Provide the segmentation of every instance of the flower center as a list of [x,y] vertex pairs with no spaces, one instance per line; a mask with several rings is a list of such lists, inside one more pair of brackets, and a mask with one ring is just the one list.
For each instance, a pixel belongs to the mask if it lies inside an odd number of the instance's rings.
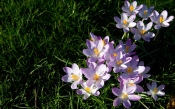
[[134,7],[132,6],[129,7],[130,12],[132,12],[134,9]]
[[133,71],[132,67],[129,67],[126,69],[128,73],[134,72]]
[[149,10],[144,10],[143,14],[146,15],[147,15],[148,11]]
[[116,57],[117,55],[117,53],[113,53],[113,56]]
[[126,46],[126,47],[125,51],[128,52],[129,52],[129,46]]
[[86,87],[85,89],[89,94],[90,92],[90,87]]
[[159,92],[158,91],[158,88],[154,88],[153,91],[155,93]]
[[90,41],[93,41],[93,38],[90,38]]
[[161,24],[164,20],[162,16],[160,16],[159,21]]
[[116,63],[117,65],[121,65],[122,64],[122,60],[120,60],[118,61],[117,59]]
[[93,48],[95,49],[93,50],[96,55],[98,56],[99,54],[99,50],[97,48]]
[[75,75],[76,74],[71,74],[71,77],[73,81],[75,81],[79,79],[79,76]]
[[127,20],[123,20],[123,24],[126,26],[128,24]]
[[121,98],[123,99],[127,99],[128,98],[128,94],[126,93],[122,93]]
[[140,32],[142,35],[145,34],[146,30],[141,30]]
[[95,74],[93,78],[96,82],[97,81],[99,80],[99,75],[97,74]]

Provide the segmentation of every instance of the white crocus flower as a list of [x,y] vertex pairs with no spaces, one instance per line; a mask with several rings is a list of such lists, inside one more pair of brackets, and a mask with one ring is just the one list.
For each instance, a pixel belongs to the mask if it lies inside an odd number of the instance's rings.
[[128,32],[130,30],[128,29],[136,26],[136,23],[132,21],[134,21],[136,17],[136,15],[132,15],[128,18],[127,14],[126,13],[122,13],[121,18],[121,19],[117,17],[114,17],[114,20],[117,22],[116,27],[119,28],[123,28],[123,29],[124,32]]

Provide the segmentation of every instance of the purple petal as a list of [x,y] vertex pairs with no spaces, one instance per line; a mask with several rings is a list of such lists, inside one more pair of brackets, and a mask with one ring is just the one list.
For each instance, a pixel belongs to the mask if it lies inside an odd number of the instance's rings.
[[83,95],[82,94],[86,93],[86,91],[82,89],[78,89],[77,91],[76,89],[76,93],[79,95]]
[[137,34],[135,34],[134,37],[135,40],[140,40],[141,39],[141,35]]
[[128,17],[127,17],[126,13],[122,13],[121,18],[122,22],[124,20],[128,21]]
[[67,82],[71,82],[73,80],[69,79],[69,76],[68,75],[64,75],[62,78],[62,81]]
[[146,26],[145,30],[147,31],[150,30],[153,24],[153,22],[149,22]]
[[131,94],[132,95],[128,95],[129,100],[133,101],[137,101],[141,99],[141,97],[137,95]]
[[89,79],[92,78],[95,72],[92,70],[88,68],[82,68],[82,72],[85,76],[85,77]]
[[141,30],[145,29],[144,23],[142,21],[138,21],[137,23],[137,27],[140,31]]
[[103,75],[106,71],[106,65],[104,64],[102,64],[98,66],[97,65],[96,72],[97,73],[100,75]]
[[122,92],[121,93],[121,89],[116,88],[112,88],[112,92],[115,96],[119,96]]
[[140,31],[139,30],[135,28],[131,28],[131,32],[134,34],[140,34]]
[[161,25],[155,25],[154,28],[156,29],[160,29],[161,27]]
[[143,92],[144,89],[139,85],[137,85],[136,93],[137,92]]
[[119,28],[123,28],[123,25],[119,24],[116,24],[116,27]]
[[127,8],[123,6],[122,5],[122,9],[124,12],[128,12],[128,8]]
[[160,85],[158,88],[158,90],[163,90],[165,87],[165,85]]
[[128,7],[130,6],[130,3],[126,0],[124,3],[125,6]]
[[129,94],[131,94],[135,92],[137,87],[135,86],[137,85],[130,87],[129,86],[126,90],[126,92]]
[[114,19],[119,25],[121,23],[121,19],[117,17],[114,17]]
[[111,75],[110,74],[106,74],[106,75],[102,77],[106,82],[107,79],[108,81]]
[[93,56],[94,53],[92,49],[83,49],[83,54],[90,57]]
[[128,22],[133,22],[135,20],[136,16],[137,15],[131,15],[128,20]]
[[129,28],[127,27],[128,28],[124,28],[123,31],[126,32],[124,33],[129,32]]
[[148,84],[146,84],[148,89],[151,90],[152,90],[152,86],[151,85],[147,83]]
[[77,86],[78,85],[77,81],[74,81],[71,86],[72,89],[78,89]]
[[122,102],[121,99],[117,98],[115,100],[114,98],[113,105],[113,106],[117,106]]
[[165,21],[165,22],[169,22],[173,20],[174,18],[174,16],[172,16],[168,17]]
[[65,73],[66,72],[68,74],[74,73],[75,72],[71,69],[73,68],[68,67],[64,67],[63,69]]
[[152,84],[152,88],[157,88],[157,84],[156,81],[153,81]]
[[152,96],[154,100],[158,100],[156,99],[158,98],[156,94],[153,94]]
[[128,100],[127,100],[123,102],[123,104],[125,108],[129,108],[131,105],[130,101]]

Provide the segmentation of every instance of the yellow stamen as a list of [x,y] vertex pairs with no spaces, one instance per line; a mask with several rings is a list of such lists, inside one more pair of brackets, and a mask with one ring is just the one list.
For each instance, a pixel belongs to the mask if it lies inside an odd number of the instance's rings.
[[75,75],[76,74],[71,74],[71,77],[73,81],[75,81],[79,79],[79,76]]
[[162,16],[159,18],[159,22],[162,23],[164,20]]
[[145,34],[146,30],[141,30],[140,32],[142,35]]
[[143,14],[144,12],[144,15],[147,15],[148,11],[146,10],[144,10]]
[[128,24],[127,20],[123,20],[123,24],[126,26]]
[[97,81],[99,80],[99,75],[97,74],[95,74],[93,78],[96,82]]
[[116,63],[117,65],[121,65],[122,64],[122,60],[120,60],[118,61],[117,59]]
[[104,47],[106,44],[107,43],[103,40],[102,39],[103,45]]
[[155,93],[159,92],[158,91],[158,88],[154,88],[153,91]]
[[126,69],[128,73],[129,73],[133,72],[133,68],[131,67],[129,67]]
[[126,47],[125,51],[128,52],[129,52],[129,46],[126,46]]
[[121,98],[123,99],[127,99],[128,98],[128,94],[126,93],[122,93]]
[[117,53],[113,53],[113,56],[116,57],[117,55]]
[[99,54],[99,50],[97,48],[93,48],[95,49],[93,50],[96,55],[98,56]]
[[134,8],[133,6],[130,6],[129,9],[131,12],[135,9]]
[[133,86],[135,84],[133,83],[129,83],[128,86]]
[[90,92],[90,87],[86,87],[85,89],[89,94]]

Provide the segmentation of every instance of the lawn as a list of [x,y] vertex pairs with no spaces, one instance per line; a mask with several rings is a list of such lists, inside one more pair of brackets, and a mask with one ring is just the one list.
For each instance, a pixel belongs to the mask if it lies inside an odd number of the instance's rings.
[[[0,68],[0,107],[3,109],[22,108],[49,109],[105,109],[124,108],[124,106],[120,105],[116,107],[113,106],[113,101],[116,97],[112,92],[113,86],[118,87],[119,83],[116,78],[116,74],[111,71],[111,78],[105,82],[105,86],[100,91],[100,96],[90,96],[87,100],[83,100],[82,96],[76,94],[76,91],[71,89],[71,83],[62,82],[61,78],[66,74],[62,68],[66,66],[71,67],[74,62],[80,67],[84,68],[87,67],[86,62],[87,57],[83,54],[82,50],[87,48],[86,43],[86,39],[90,39],[90,32],[94,33],[94,34],[103,38],[107,36],[117,44],[121,39],[124,31],[115,27],[116,23],[114,20],[114,16],[119,16],[122,12],[121,8],[124,4],[124,0],[83,0],[81,1],[73,0],[2,0],[0,2]],[[151,109],[156,109],[167,108],[167,105],[171,97],[175,95],[175,34],[174,30],[175,26],[175,22],[173,19],[169,27],[165,27],[160,29],[155,41],[152,39],[148,42],[142,40],[135,42],[137,46],[135,50],[140,60],[144,61],[145,65],[150,67],[152,69],[147,73],[151,74],[151,77],[142,81],[140,85],[147,91],[146,83],[150,83],[154,80],[156,80],[158,85],[165,84],[165,96],[162,96],[156,101],[149,96],[142,96],[142,99],[138,102],[132,102],[131,109],[139,109],[147,107]],[[146,4],[148,7],[153,6],[159,13],[164,10],[168,10],[168,16],[172,15],[175,16],[175,1],[171,0],[137,0],[138,4]],[[133,41],[133,34],[129,34],[131,39]],[[154,30],[152,31],[156,33],[158,31]],[[121,41],[125,42],[126,38]]]

